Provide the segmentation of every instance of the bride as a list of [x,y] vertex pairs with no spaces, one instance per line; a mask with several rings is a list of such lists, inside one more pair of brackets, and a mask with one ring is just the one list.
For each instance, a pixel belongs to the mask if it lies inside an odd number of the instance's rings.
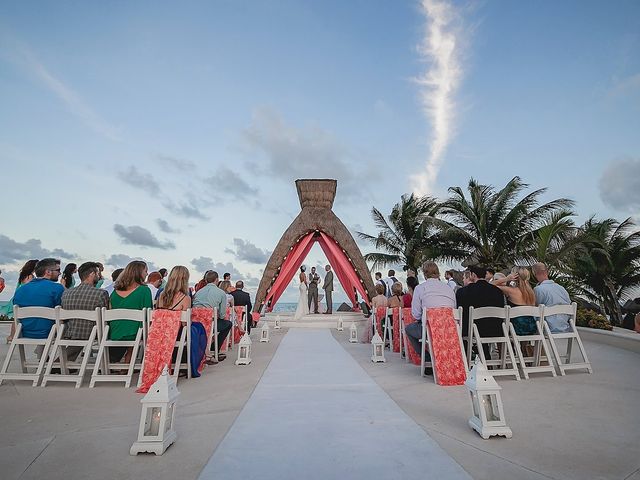
[[308,298],[308,286],[306,273],[305,272],[306,268],[304,265],[300,267],[299,282],[300,280],[299,291],[299,299],[296,311],[294,315],[294,320],[298,320],[309,313]]

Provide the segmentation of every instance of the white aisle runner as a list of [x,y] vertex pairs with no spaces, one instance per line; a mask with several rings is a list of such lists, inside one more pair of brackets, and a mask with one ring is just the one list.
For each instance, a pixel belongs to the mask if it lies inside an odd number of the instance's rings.
[[329,330],[290,329],[286,335],[248,402],[200,475],[201,480],[218,479],[278,479],[322,480],[345,479],[471,479],[469,475],[420,428],[368,375],[332,336]]

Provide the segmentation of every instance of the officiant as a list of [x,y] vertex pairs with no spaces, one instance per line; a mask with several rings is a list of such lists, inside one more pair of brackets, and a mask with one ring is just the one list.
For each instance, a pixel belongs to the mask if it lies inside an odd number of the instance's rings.
[[313,302],[313,313],[318,315],[319,311],[318,286],[321,281],[320,276],[316,272],[316,267],[312,267],[309,277],[308,294],[308,301],[309,311],[312,311],[311,307]]

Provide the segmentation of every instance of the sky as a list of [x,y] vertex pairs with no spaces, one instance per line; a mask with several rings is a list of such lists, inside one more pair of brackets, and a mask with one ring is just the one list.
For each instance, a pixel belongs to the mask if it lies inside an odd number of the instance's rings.
[[[272,1],[217,1],[184,2],[86,2],[68,1],[2,2],[0,9],[0,183],[1,190],[0,267],[8,285],[0,300],[10,299],[20,266],[29,258],[60,257],[65,262],[102,261],[108,274],[133,258],[144,258],[155,268],[186,265],[194,283],[211,267],[245,281],[251,294],[256,291],[264,266],[283,232],[300,211],[294,184],[296,178],[336,178],[339,184],[334,210],[350,230],[376,234],[370,214],[373,205],[386,214],[405,192],[445,197],[450,186],[465,186],[471,177],[499,188],[517,174],[533,188],[548,188],[544,200],[567,196],[576,201],[576,223],[590,216],[640,219],[640,7],[639,1],[503,1],[465,2],[434,0]],[[321,266],[327,262],[317,246],[304,263]],[[281,301],[295,301],[298,292],[292,284]],[[358,242],[365,254],[372,247]]]

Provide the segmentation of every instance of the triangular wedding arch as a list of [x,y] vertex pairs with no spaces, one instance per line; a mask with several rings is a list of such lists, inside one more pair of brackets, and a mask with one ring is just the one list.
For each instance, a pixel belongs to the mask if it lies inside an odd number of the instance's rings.
[[266,312],[271,311],[291,281],[314,244],[318,242],[326,256],[339,282],[352,303],[356,304],[356,294],[368,304],[375,294],[373,282],[367,265],[357,245],[349,231],[332,210],[338,182],[333,179],[300,179],[295,182],[300,203],[302,210],[283,234],[266,265],[256,296],[255,309],[257,310],[266,304]]

